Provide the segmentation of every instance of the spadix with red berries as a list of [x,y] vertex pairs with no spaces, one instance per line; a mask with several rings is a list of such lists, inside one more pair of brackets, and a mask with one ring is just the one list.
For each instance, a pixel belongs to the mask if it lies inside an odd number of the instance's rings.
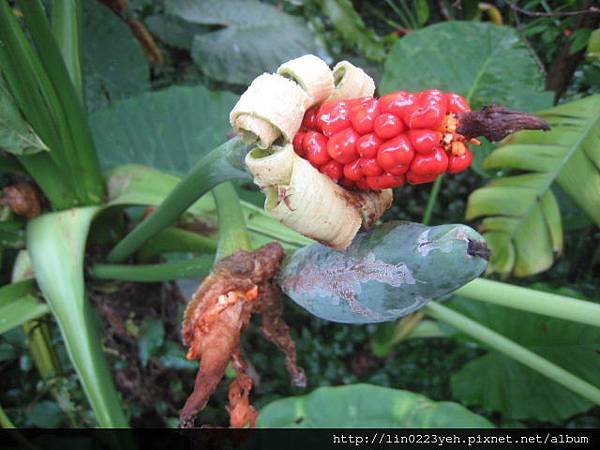
[[444,173],[458,173],[467,169],[472,161],[472,154],[466,144],[469,140],[457,132],[458,114],[470,111],[469,105],[465,98],[457,94],[432,89],[416,93],[402,91],[389,94],[380,98],[366,97],[328,101],[307,110],[297,135],[304,139],[294,139],[294,148],[298,155],[310,161],[312,165],[346,188],[362,190],[378,190],[400,186],[406,182],[412,184],[429,183]]

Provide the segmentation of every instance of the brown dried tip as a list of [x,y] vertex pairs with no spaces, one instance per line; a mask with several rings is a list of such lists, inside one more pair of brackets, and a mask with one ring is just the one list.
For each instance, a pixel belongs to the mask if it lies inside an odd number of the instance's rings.
[[541,130],[548,131],[550,127],[547,122],[533,115],[521,112],[510,110],[503,106],[499,105],[484,106],[480,111],[465,112],[458,114],[459,125],[456,131],[467,138],[474,138],[482,136],[493,142],[501,140],[510,134],[524,129],[531,130]]
[[258,413],[248,401],[253,379],[247,374],[247,367],[243,359],[239,345],[241,333],[248,325],[252,314],[257,312],[263,316],[263,332],[266,337],[284,350],[289,368],[295,383],[305,384],[304,372],[296,366],[295,346],[289,335],[289,328],[280,318],[279,292],[272,280],[277,273],[284,254],[283,248],[277,243],[271,243],[253,252],[240,251],[216,264],[212,272],[202,283],[194,295],[185,312],[182,332],[184,343],[189,347],[187,359],[201,359],[193,393],[188,398],[180,414],[180,428],[193,427],[196,414],[203,409],[224,375],[226,367],[231,361],[236,372],[236,378],[231,384],[229,390],[229,400],[230,426],[235,427],[254,426]]

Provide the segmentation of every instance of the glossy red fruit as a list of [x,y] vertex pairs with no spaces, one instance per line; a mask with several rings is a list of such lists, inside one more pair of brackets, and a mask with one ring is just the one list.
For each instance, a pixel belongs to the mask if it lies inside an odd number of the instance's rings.
[[352,128],[347,128],[330,137],[326,147],[330,157],[342,164],[346,164],[351,162],[358,158],[358,154],[355,147],[359,136]]
[[375,133],[379,138],[384,139],[389,139],[397,136],[405,130],[405,126],[401,119],[397,116],[393,114],[389,113],[381,113],[374,121],[373,128]]
[[360,163],[360,159],[356,160],[343,166],[343,174],[345,178],[351,181],[358,181],[363,177],[361,172]]
[[370,133],[360,137],[356,144],[356,149],[360,157],[371,158],[376,157],[378,149],[380,145],[383,141],[374,134]]
[[305,133],[303,140],[303,147],[306,153],[306,157],[314,166],[320,166],[332,160],[327,151],[328,140],[321,133],[314,131],[309,131]]
[[436,176],[446,171],[448,164],[448,156],[442,147],[437,147],[429,154],[417,154],[411,164],[410,171],[413,175],[420,176],[429,176],[434,175]]
[[442,128],[445,115],[445,111],[441,108],[439,104],[431,103],[424,103],[413,109],[408,117],[407,124],[410,129],[427,129],[438,130]]
[[389,173],[385,173],[378,176],[366,177],[366,182],[369,188],[373,190],[379,190],[391,188],[401,186],[404,182],[405,179],[403,175],[394,175]]
[[436,147],[440,145],[442,138],[442,133],[427,129],[417,129],[415,130],[409,130],[407,133],[409,139],[412,146],[417,153],[431,153],[434,149]]
[[406,136],[403,134],[383,143],[379,148],[377,156],[378,165],[387,172],[394,175],[399,175],[407,172],[412,161],[415,155],[415,153]]
[[380,98],[379,101],[380,109],[382,113],[391,113],[404,120],[405,114],[414,103],[415,101],[415,96],[407,91],[400,91],[394,93],[388,94]]
[[406,181],[410,184],[420,184],[433,182],[440,175],[417,175],[410,172],[406,174]]
[[330,178],[336,181],[340,180],[343,175],[343,165],[336,161],[332,160],[319,168],[319,170]]
[[367,99],[351,107],[349,114],[350,121],[355,131],[362,135],[373,132],[373,124],[375,119],[379,113],[379,104],[377,100],[373,98]]
[[305,134],[304,132],[299,132],[294,136],[293,143],[293,147],[295,151],[299,156],[304,157],[305,157],[306,153],[304,149],[303,142],[303,141]]
[[302,122],[302,126],[310,130],[316,130],[317,128],[317,113],[318,109],[315,107],[308,109],[305,114]]
[[454,93],[449,93],[446,95],[447,107],[447,111],[452,113],[456,113],[472,111],[466,99],[462,96]]
[[349,115],[350,106],[349,101],[325,102],[319,109],[317,115],[317,126],[325,136],[330,137],[339,132],[351,126]]
[[470,150],[467,149],[464,154],[460,155],[450,155],[449,160],[447,171],[452,174],[459,173],[467,169],[470,165],[473,159],[473,156]]
[[379,165],[375,158],[362,158],[358,160],[359,162],[360,170],[363,175],[368,177],[381,175],[383,173],[383,169]]

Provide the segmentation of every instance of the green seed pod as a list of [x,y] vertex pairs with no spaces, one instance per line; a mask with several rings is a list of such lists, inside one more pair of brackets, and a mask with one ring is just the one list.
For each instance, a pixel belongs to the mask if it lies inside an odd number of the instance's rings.
[[411,313],[433,300],[452,292],[481,274],[486,268],[489,252],[483,237],[468,226],[455,224],[430,227],[412,222],[388,222],[368,232],[358,234],[350,247],[344,253],[319,244],[313,244],[297,251],[286,260],[280,272],[279,283],[285,293],[295,302],[316,316],[331,321],[347,323],[372,323],[390,321]]

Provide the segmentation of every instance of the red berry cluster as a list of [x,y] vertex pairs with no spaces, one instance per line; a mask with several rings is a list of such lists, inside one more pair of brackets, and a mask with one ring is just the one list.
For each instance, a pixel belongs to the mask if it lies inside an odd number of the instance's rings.
[[415,184],[431,182],[444,172],[457,173],[468,168],[472,160],[472,154],[465,144],[467,140],[456,132],[458,122],[456,113],[471,111],[465,97],[432,89],[417,93],[402,91],[389,94],[378,99],[369,97],[328,102],[308,110],[304,117],[301,129],[292,141],[296,153],[309,161],[323,173],[348,189],[378,190],[400,186],[406,182]]

